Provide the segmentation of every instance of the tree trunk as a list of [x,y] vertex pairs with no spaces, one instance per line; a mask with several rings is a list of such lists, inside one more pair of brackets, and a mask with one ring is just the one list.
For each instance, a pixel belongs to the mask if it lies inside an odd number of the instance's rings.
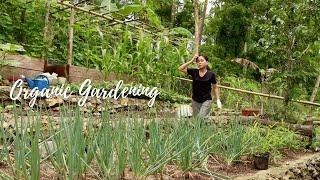
[[194,11],[195,27],[195,47],[194,51],[195,55],[198,55],[199,53],[199,38],[200,40],[199,34],[200,36],[199,31],[200,31],[199,28],[199,2],[198,0],[194,0]]
[[199,17],[199,2],[200,1],[196,0],[194,2],[194,9],[195,27],[195,55],[198,55],[199,53],[199,48],[201,41],[202,34],[204,25],[204,21],[206,16],[206,12],[208,1],[209,0],[205,0],[203,8],[201,15],[201,17]]
[[45,62],[45,66],[47,66],[48,62],[47,63],[48,59],[48,48],[49,48],[48,44],[49,40],[48,39],[49,23],[50,10],[51,0],[46,0],[45,5],[46,12],[45,16],[45,20],[44,35],[44,54],[43,58]]
[[[288,63],[287,70],[289,74],[291,74],[293,69],[293,65],[292,50],[295,43],[295,35],[289,42],[289,46],[287,51],[288,59]],[[287,86],[285,94],[285,106],[287,107],[289,104],[290,99],[291,101],[291,96],[292,90],[294,86],[294,81],[292,77],[290,76],[288,76],[287,79]],[[286,114],[286,111],[285,112]]]
[[72,64],[73,54],[73,33],[74,29],[73,25],[74,27],[75,17],[75,10],[72,6],[71,11],[69,26],[69,30],[68,34],[69,38],[68,43],[68,51],[67,60],[67,64],[70,65]]
[[175,27],[174,26],[174,24],[176,16],[177,6],[176,2],[173,2],[171,6],[171,28]]
[[319,88],[320,82],[320,75],[318,75],[316,83],[311,96],[310,99],[311,102],[314,102],[316,96]]
[[201,39],[203,33],[204,23],[205,17],[206,19],[206,14],[208,2],[208,0],[205,0],[203,7],[200,25],[199,32],[200,30],[199,35],[199,45],[201,45],[201,41],[202,37]]
[[25,25],[26,19],[26,8],[23,8],[20,15],[20,28],[18,33],[18,37],[17,41],[20,43],[25,43],[25,30],[23,28],[24,23]]

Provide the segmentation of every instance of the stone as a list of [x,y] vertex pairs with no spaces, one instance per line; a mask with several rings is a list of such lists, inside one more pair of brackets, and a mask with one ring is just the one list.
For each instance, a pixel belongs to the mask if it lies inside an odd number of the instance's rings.
[[97,112],[93,113],[94,116],[101,116],[101,113]]
[[64,102],[64,101],[62,97],[59,96],[54,98],[49,98],[45,99],[46,105],[49,107],[51,107],[65,103]]
[[2,85],[7,86],[11,85],[10,84],[9,80],[5,79],[2,81]]
[[65,77],[58,77],[57,81],[58,81],[59,84],[65,84],[67,80]]
[[120,104],[123,106],[128,106],[129,99],[127,98],[121,98],[120,100]]
[[8,105],[5,107],[5,111],[9,111],[13,110],[14,106],[15,105]]
[[[55,152],[57,148],[54,142],[52,141],[45,141],[39,145],[39,150],[41,158],[44,158],[51,154]],[[47,144],[47,148],[46,146]]]

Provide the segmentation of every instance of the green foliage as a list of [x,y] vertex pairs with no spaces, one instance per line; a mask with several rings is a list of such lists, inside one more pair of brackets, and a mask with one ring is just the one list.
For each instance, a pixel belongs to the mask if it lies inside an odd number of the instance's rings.
[[215,154],[219,154],[225,160],[228,165],[240,160],[240,157],[244,155],[250,155],[262,153],[269,153],[273,159],[277,159],[281,157],[281,150],[285,148],[292,149],[299,149],[304,148],[307,143],[299,140],[298,135],[288,129],[284,127],[269,127],[261,126],[257,123],[247,126],[240,124],[237,118],[234,118],[232,122],[226,125],[222,126],[213,126],[215,134],[212,138],[211,144],[212,142],[211,153]]
[[[286,105],[290,99],[308,99],[313,89],[316,77],[319,73],[319,26],[319,13],[315,10],[320,7],[315,1],[285,1],[271,0],[267,1],[253,0],[246,1],[230,0],[223,0],[221,5],[211,10],[216,14],[210,17],[205,27],[205,39],[206,43],[201,46],[201,53],[208,55],[212,63],[213,68],[220,76],[243,76],[242,67],[236,64],[232,64],[229,60],[238,57],[246,58],[255,63],[262,69],[276,68],[279,72],[272,75],[265,84],[264,87],[270,93],[281,95],[286,97]],[[255,75],[255,72],[250,72],[246,78],[258,80],[259,74]],[[247,52],[245,49],[245,41],[247,46]]]
[[298,89],[300,84],[305,82],[308,77],[316,76],[318,65],[317,60],[319,58],[319,54],[314,54],[308,50],[317,41],[319,41],[319,34],[318,26],[314,26],[319,22],[319,14],[315,9],[317,8],[317,4],[311,1],[280,1],[272,0],[267,4],[260,4],[267,9],[260,8],[261,12],[256,12],[257,18],[254,19],[253,28],[254,30],[253,37],[256,41],[254,45],[264,59],[268,59],[267,63],[280,70],[281,74],[277,74],[284,80],[287,101],[296,95],[295,91]]
[[156,15],[154,11],[147,6],[137,5],[139,4],[134,4],[132,5],[127,5],[120,8],[118,12],[122,15],[125,16],[127,16],[131,14],[136,14],[141,17],[142,21],[143,20],[149,19],[147,20],[152,24],[153,24],[158,27],[161,27],[161,22],[157,15]]
[[[227,126],[227,127],[224,133],[222,130],[220,137],[221,137],[220,141],[221,145],[220,143],[221,148],[219,152],[222,153],[228,165],[238,160],[244,154],[254,145],[253,143],[256,137],[252,134],[247,135],[249,134],[245,131],[248,130],[235,119],[235,121],[231,122],[231,124]],[[227,134],[225,135],[222,134]]]
[[18,45],[14,44],[7,43],[5,44],[0,44],[0,50],[4,51],[5,52],[17,52],[15,51],[21,52],[25,51],[23,47],[23,46]]
[[18,44],[23,45],[28,54],[39,57],[41,54],[43,42],[43,34],[44,20],[43,16],[39,16],[39,14],[44,14],[45,11],[44,6],[44,0],[39,0],[28,2],[24,0],[20,0],[16,1],[11,0],[0,3],[0,7],[3,11],[0,12],[0,43],[7,43]]
[[312,141],[311,147],[315,150],[319,151],[320,147],[320,127],[316,127],[314,130],[314,135]]
[[178,28],[172,28],[170,34],[177,35],[175,34],[180,35],[182,35],[188,38],[191,38],[193,36],[191,32],[190,31],[186,29],[181,27],[176,27]]
[[307,143],[305,142],[301,142],[298,137],[298,135],[284,127],[279,126],[273,129],[269,128],[271,127],[264,129],[267,131],[263,132],[263,136],[258,136],[259,142],[255,150],[255,153],[269,153],[272,157],[277,158],[281,157],[281,153],[280,150],[285,148],[290,149],[300,149],[305,147]]
[[[226,107],[233,109],[252,108],[259,108],[260,100],[259,96],[255,96],[248,94],[242,94],[232,91],[227,90],[221,92],[221,99],[225,106]],[[259,92],[260,90],[259,84],[258,84],[254,81],[247,79],[239,78],[230,76],[225,78],[221,79],[221,84],[240,89],[243,89],[255,92]]]
[[[238,57],[242,51],[244,44],[247,39],[247,32],[250,24],[249,23],[249,19],[250,15],[248,10],[243,6],[240,3],[239,5],[235,5],[230,7],[227,7],[219,12],[217,12],[218,16],[222,16],[220,21],[221,25],[217,27],[219,27],[216,38],[216,44],[219,46],[223,47],[225,49],[225,53],[223,57]],[[212,24],[213,27],[216,24]]]
[[195,26],[193,15],[194,12],[193,3],[191,0],[186,0],[184,6],[184,7],[181,11],[177,13],[176,18],[174,22],[176,27],[182,27],[187,29],[191,32],[194,33],[194,24]]

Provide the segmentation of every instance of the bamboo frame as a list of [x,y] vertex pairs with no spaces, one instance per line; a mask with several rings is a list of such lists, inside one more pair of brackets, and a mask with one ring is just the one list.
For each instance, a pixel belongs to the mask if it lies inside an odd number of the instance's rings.
[[[160,30],[159,28],[150,24],[148,24],[144,22],[139,19],[136,19],[134,20],[141,24],[138,25],[146,25],[148,27],[152,28],[157,31],[159,32]],[[112,11],[100,14],[103,15],[107,15],[113,13],[114,13],[122,17],[126,17],[118,12],[120,11],[118,10],[114,11]],[[91,11],[98,10],[106,6],[99,6],[101,7],[96,7],[92,9],[88,10]],[[94,5],[93,3],[89,2],[88,3],[88,4],[93,5]],[[130,21],[126,21],[124,22],[128,22]]]
[[141,30],[150,34],[157,36],[157,34],[151,31],[134,25],[126,23],[125,21],[122,21],[109,16],[105,15],[92,11],[86,9],[81,7],[79,7],[75,5],[67,3],[63,1],[58,1],[58,5],[59,4],[70,7],[71,8],[75,8],[73,9],[78,10],[95,16],[100,17],[107,20],[113,21],[118,23],[127,25],[132,28],[134,28],[140,30]]
[[[135,25],[131,24],[128,23],[131,21],[125,21],[117,19],[113,17],[109,16],[105,13],[98,13],[94,11],[91,10],[93,9],[87,9],[80,7],[75,4],[71,4],[63,1],[57,1],[58,4],[66,6],[70,8],[75,8],[73,9],[77,10],[90,14],[94,16],[99,17],[106,20],[114,22],[111,24],[113,25],[118,24],[122,24],[127,25],[132,28],[143,31],[150,34],[154,36],[160,36],[156,33],[158,32],[160,32],[160,30],[156,27],[141,21],[139,19],[134,21],[136,21],[140,24]],[[175,41],[174,40],[178,40],[178,41],[183,40],[180,38],[176,38],[173,40],[168,40],[173,44],[176,45],[178,45],[179,44]],[[151,30],[146,29],[145,26],[155,29],[156,32],[154,32]],[[117,13],[118,15],[117,11],[113,12],[110,13]],[[142,25],[143,25],[143,27],[139,27]],[[75,22],[76,24],[76,21]]]
[[[240,89],[226,86],[220,85],[216,85],[220,88],[226,89],[234,91],[239,92],[250,94],[266,97],[271,98],[282,100],[285,100],[285,98],[281,96],[274,95],[261,93],[245,90]],[[320,107],[320,103],[310,102],[312,101],[296,100],[291,100],[291,101],[303,104],[309,105],[316,106]],[[186,81],[191,82],[192,82],[192,80],[184,78],[173,76],[173,77],[177,79]]]

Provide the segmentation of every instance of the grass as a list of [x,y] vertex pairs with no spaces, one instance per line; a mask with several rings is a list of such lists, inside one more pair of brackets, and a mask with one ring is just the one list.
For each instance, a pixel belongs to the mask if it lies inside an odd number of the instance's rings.
[[[161,120],[150,118],[150,120],[133,118],[121,116],[111,120],[108,112],[103,112],[100,119],[90,116],[85,118],[84,114],[77,109],[64,108],[57,127],[53,118],[49,118],[46,128],[42,124],[42,117],[44,113],[40,110],[28,111],[26,118],[22,118],[22,109],[14,108],[15,125],[14,130],[14,135],[10,135],[9,130],[1,125],[0,132],[2,145],[1,160],[6,162],[12,170],[12,177],[19,179],[39,179],[42,173],[41,167],[46,166],[55,171],[55,176],[65,179],[77,179],[89,176],[99,179],[113,179],[124,178],[128,173],[138,179],[153,175],[164,174],[166,165],[174,165],[185,172],[196,171],[207,172],[207,161],[210,155],[219,156],[229,165],[240,160],[240,156],[252,154],[264,145],[269,144],[270,150],[278,153],[280,148],[300,148],[304,146],[292,131],[282,128],[266,128],[262,131],[260,125],[247,126],[240,124],[235,117],[233,123],[224,126],[205,123],[197,119],[165,119]],[[0,114],[0,123],[4,124],[4,116]],[[44,146],[46,153],[40,152],[40,146]],[[13,148],[13,155],[8,149]]]
[[312,141],[311,147],[315,150],[317,149],[319,152],[320,146],[320,127],[316,127],[314,130],[314,137]]

